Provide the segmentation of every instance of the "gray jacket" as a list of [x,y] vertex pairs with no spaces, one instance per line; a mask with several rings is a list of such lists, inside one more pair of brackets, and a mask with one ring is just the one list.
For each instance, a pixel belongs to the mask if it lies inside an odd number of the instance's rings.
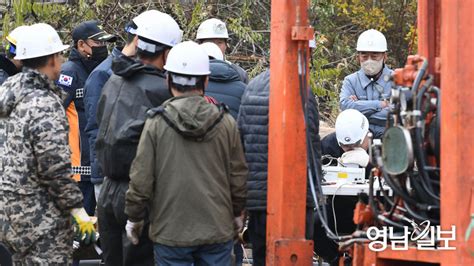
[[[390,76],[393,71],[386,66],[383,70],[382,75],[376,80],[372,80],[367,77],[362,69],[345,77],[340,94],[340,107],[342,110],[351,109],[356,109],[365,115],[369,120],[371,126],[370,128],[375,134],[377,136],[384,127],[373,123],[377,121],[382,123],[386,121],[389,108],[381,108],[381,101],[384,99],[389,99],[391,94],[392,82],[390,81],[385,81],[385,76]],[[358,101],[354,101],[349,98],[351,95],[355,95],[358,99]]]

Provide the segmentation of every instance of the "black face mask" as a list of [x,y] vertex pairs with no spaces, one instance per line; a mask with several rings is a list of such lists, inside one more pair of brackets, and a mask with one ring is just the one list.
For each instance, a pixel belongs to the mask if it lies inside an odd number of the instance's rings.
[[108,51],[106,46],[99,46],[95,47],[91,47],[92,51],[92,54],[89,59],[93,61],[95,61],[99,63],[106,59],[108,55]]
[[107,58],[108,54],[108,51],[106,46],[99,46],[95,47],[91,47],[92,53],[84,62],[90,73],[95,67],[96,67],[103,61]]

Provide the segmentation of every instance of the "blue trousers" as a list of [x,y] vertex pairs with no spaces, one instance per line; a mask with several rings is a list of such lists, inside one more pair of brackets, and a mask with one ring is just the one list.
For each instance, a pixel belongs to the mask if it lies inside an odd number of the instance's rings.
[[157,244],[154,245],[155,263],[158,266],[170,265],[175,266],[188,266],[192,265],[197,266],[203,265],[230,266],[232,260],[231,256],[233,245],[233,241],[228,241],[228,242],[216,244],[187,247],[174,247]]
[[96,203],[95,195],[94,190],[94,185],[89,181],[79,181],[78,184],[80,189],[81,189],[83,196],[83,204],[86,211],[88,215],[93,216],[95,215]]

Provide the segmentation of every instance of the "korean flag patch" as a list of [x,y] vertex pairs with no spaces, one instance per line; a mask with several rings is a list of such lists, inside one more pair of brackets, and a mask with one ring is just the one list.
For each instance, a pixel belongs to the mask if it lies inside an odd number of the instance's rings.
[[59,84],[62,85],[70,87],[72,85],[73,77],[67,75],[61,74],[58,81]]

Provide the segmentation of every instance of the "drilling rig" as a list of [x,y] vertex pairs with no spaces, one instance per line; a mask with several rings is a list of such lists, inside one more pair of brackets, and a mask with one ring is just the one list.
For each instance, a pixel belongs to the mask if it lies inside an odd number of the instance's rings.
[[[358,225],[358,231],[351,235],[336,240],[353,265],[474,265],[474,194],[474,147],[472,143],[474,122],[474,0],[418,0],[418,55],[409,55],[405,67],[395,70],[392,76],[386,78],[394,81],[390,101],[392,106],[382,141],[372,141],[370,149],[371,160],[374,166],[369,181],[370,190],[367,204],[356,206],[354,220]],[[308,42],[314,33],[308,23],[308,1],[302,0],[272,1],[271,43],[270,72],[282,74],[271,76],[270,104],[268,185],[267,264],[272,265],[312,265],[312,242],[304,239],[305,198],[308,176],[318,175],[313,151],[307,139],[299,137],[305,134],[305,100],[308,95]],[[392,241],[406,235],[405,229],[410,236],[407,250],[397,250]],[[373,195],[373,187],[376,182],[389,187],[394,194]],[[380,235],[374,233],[388,227],[392,228],[384,249],[380,248]],[[419,241],[431,241],[431,248],[420,248]],[[316,195],[321,193],[320,184],[316,182],[312,187]],[[321,208],[317,207],[316,214],[321,215]],[[348,260],[340,259],[341,266]],[[315,196],[317,202],[321,197]]]

